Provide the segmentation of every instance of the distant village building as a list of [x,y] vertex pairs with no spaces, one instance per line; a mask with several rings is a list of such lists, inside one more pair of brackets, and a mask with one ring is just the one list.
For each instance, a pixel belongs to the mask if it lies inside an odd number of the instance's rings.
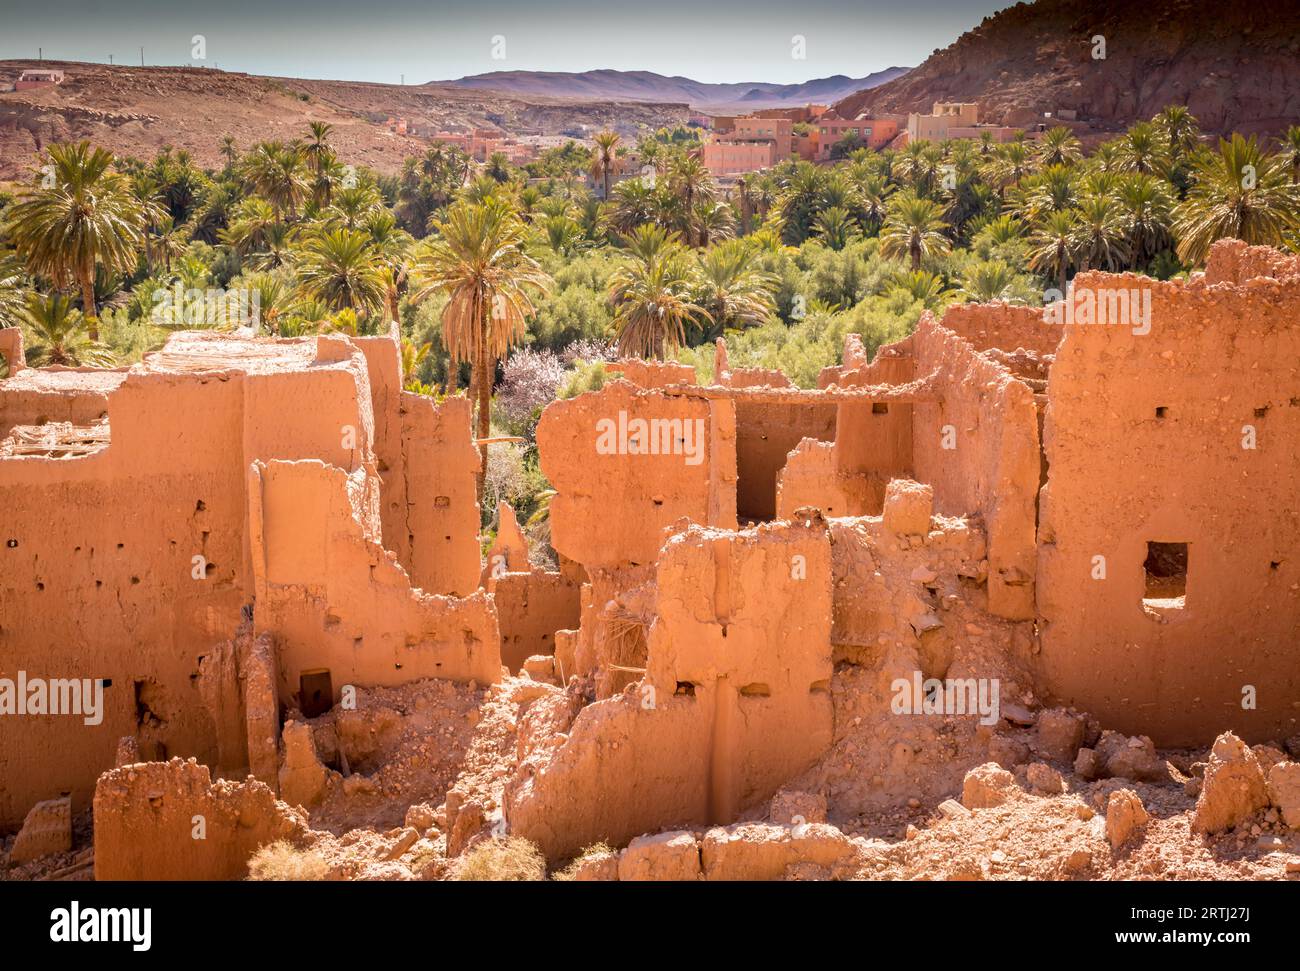
[[827,110],[817,121],[818,142],[817,159],[823,161],[831,159],[834,146],[846,139],[853,139],[859,146],[878,150],[889,144],[899,133],[899,124],[896,120],[864,118],[844,119],[832,110]]
[[65,78],[63,70],[34,69],[22,71],[15,85],[15,89],[19,91],[41,87],[62,84]]

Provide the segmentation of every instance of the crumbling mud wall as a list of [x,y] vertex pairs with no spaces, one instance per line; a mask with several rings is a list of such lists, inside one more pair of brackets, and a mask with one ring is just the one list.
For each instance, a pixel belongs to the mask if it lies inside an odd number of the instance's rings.
[[68,422],[81,427],[99,422],[107,415],[110,395],[127,379],[124,370],[83,370],[58,368],[42,369],[26,368],[3,382],[0,398],[0,438],[9,435],[16,426],[37,426],[55,422]]
[[[1038,585],[1045,676],[1055,694],[1085,707],[1121,731],[1147,733],[1161,745],[1203,744],[1228,724],[1248,741],[1290,736],[1297,730],[1300,663],[1295,647],[1300,618],[1300,327],[1300,292],[1292,281],[1250,277],[1241,244],[1218,244],[1211,277],[1166,283],[1131,275],[1079,274],[1075,288],[1150,290],[1150,327],[1089,324],[1068,325],[1049,378],[1045,441],[1050,473],[1042,493]],[[1148,582],[1150,543],[1181,544],[1182,586],[1177,586],[1178,556],[1153,564],[1165,582]]]
[[978,352],[997,350],[1011,352],[1023,349],[1041,357],[1054,354],[1062,336],[1062,328],[1045,324],[1043,309],[999,302],[981,303],[953,304],[943,313],[941,325],[966,341]]
[[[75,813],[86,807],[97,774],[112,765],[118,738],[133,737],[146,760],[184,753],[221,768],[261,763],[242,749],[226,702],[198,691],[205,659],[219,653],[256,609],[247,470],[253,461],[314,460],[364,484],[368,543],[380,540],[380,484],[373,447],[376,423],[367,358],[341,335],[275,341],[206,332],[174,334],[164,349],[126,371],[26,370],[0,384],[0,420],[6,438],[0,456],[0,676],[104,681],[103,718],[91,726],[82,717],[39,715],[7,719],[0,743],[0,829],[16,826],[34,802],[70,791]],[[494,617],[486,603],[416,598],[400,569],[379,554],[374,571],[390,581],[387,593],[417,615],[458,641],[456,670],[497,677]],[[473,451],[463,411],[443,434],[451,444],[432,461]],[[438,521],[439,535],[474,542],[477,515],[450,531]],[[364,661],[352,669],[397,671],[400,656]],[[324,523],[285,512],[304,534],[321,537]],[[421,655],[422,634],[416,633],[408,654]],[[361,533],[352,519],[333,528]],[[480,659],[472,648],[478,638],[488,645]],[[445,610],[449,619],[441,626],[428,618]],[[360,541],[362,560],[377,553]],[[352,584],[369,580],[366,565]],[[75,422],[61,431],[49,422]],[[314,667],[301,653],[295,664]],[[385,410],[384,427],[396,427]],[[259,632],[276,632],[259,620]]]
[[[919,401],[914,408],[913,432],[915,479],[933,486],[936,511],[950,516],[980,514],[985,524],[989,547],[989,612],[1012,619],[1030,619],[1035,615],[1036,503],[1041,469],[1037,411],[1032,390],[1001,365],[976,352],[971,345],[924,314],[912,339],[918,374],[924,375],[938,393],[937,401]],[[995,320],[1007,311],[1002,305],[992,305]],[[979,319],[976,311],[967,311],[967,321]]]
[[254,636],[250,624],[245,623],[233,639],[216,645],[200,662],[196,686],[211,717],[215,729],[217,754],[213,767],[221,776],[241,778],[249,774],[276,790],[279,730],[279,706],[276,694],[276,653],[271,635]]
[[665,528],[682,517],[701,524],[733,528],[736,524],[736,412],[730,397],[639,390],[629,382],[619,380],[598,391],[548,405],[536,427],[541,468],[557,492],[550,504],[551,537],[554,550],[589,569],[653,563]]
[[339,700],[344,685],[395,685],[416,679],[434,677],[488,683],[500,678],[501,657],[495,610],[484,592],[463,599],[427,594],[413,586],[392,552],[382,549],[378,498],[364,469],[350,474],[317,461],[285,462],[255,463],[249,473],[249,526],[257,600],[255,629],[272,633],[278,650],[279,698],[284,705],[301,704],[300,688],[304,672],[328,672],[333,701]]
[[249,859],[259,847],[279,840],[300,841],[308,832],[304,816],[277,800],[273,789],[256,780],[212,782],[208,767],[176,758],[169,761],[131,764],[105,772],[99,779],[94,792],[95,880],[238,880],[247,876]]
[[25,368],[26,364],[25,358],[23,336],[21,329],[16,327],[0,328],[0,356],[3,360],[7,368],[7,377],[12,377]]
[[768,798],[784,780],[810,766],[831,740],[830,543],[820,518],[805,524],[774,523],[738,533],[693,526],[667,540],[656,569],[655,617],[650,628],[648,665],[643,680],[614,697],[588,705],[558,729],[566,734],[528,746],[521,730],[521,765],[507,790],[506,816],[511,830],[534,840],[553,860],[604,838],[621,845],[639,833],[692,822],[730,822],[746,807]]

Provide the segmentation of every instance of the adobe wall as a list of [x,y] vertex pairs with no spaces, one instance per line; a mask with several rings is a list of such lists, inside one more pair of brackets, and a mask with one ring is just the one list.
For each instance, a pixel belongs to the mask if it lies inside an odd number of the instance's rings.
[[621,845],[640,833],[688,823],[731,822],[744,809],[771,796],[784,780],[808,767],[829,744],[832,732],[830,688],[831,553],[824,521],[802,525],[776,523],[737,533],[692,526],[668,540],[657,563],[655,617],[650,631],[648,668],[642,682],[617,696],[586,706],[560,730],[568,733],[557,742],[552,734],[534,749],[524,746],[522,762],[506,793],[506,815],[511,831],[535,841],[550,859],[558,859],[602,839]]
[[0,328],[0,356],[6,363],[10,378],[26,367],[25,358],[23,336],[21,329],[17,327]]
[[[1260,278],[1244,283],[1160,282],[1141,277],[1086,273],[1075,279],[1079,288],[1151,288],[1150,332],[1136,335],[1131,326],[1069,325],[1051,371],[1044,433],[1050,476],[1042,492],[1038,592],[1044,670],[1054,695],[1082,705],[1119,731],[1148,734],[1160,745],[1205,744],[1226,726],[1251,741],[1288,737],[1297,731],[1300,667],[1295,635],[1300,626],[1300,509],[1300,327],[1300,292],[1293,283]],[[1188,543],[1186,601],[1182,610],[1143,609],[1147,541]],[[1257,708],[1241,707],[1248,685],[1257,690]],[[1105,579],[1094,579],[1098,556],[1104,557]],[[1216,278],[1234,277],[1214,260]],[[1254,448],[1244,448],[1249,426],[1254,429]]]
[[27,368],[17,375],[12,375],[0,387],[0,438],[7,436],[15,425],[39,425],[48,422],[70,422],[75,425],[91,425],[107,414],[110,395],[126,380],[126,371],[78,371],[63,369],[37,369]]
[[1300,275],[1300,256],[1291,255],[1269,246],[1250,246],[1241,240],[1227,239],[1214,242],[1208,257],[1203,279],[1206,285],[1225,283],[1239,285],[1257,277],[1267,277],[1277,279],[1293,279]]
[[300,812],[277,800],[273,789],[256,780],[212,782],[208,767],[189,760],[173,759],[167,762],[138,763],[106,771],[99,779],[94,794],[94,872],[96,880],[238,880],[247,877],[249,860],[259,847],[280,840],[299,841],[307,835],[307,824]]
[[478,587],[479,557],[476,475],[481,457],[473,445],[471,402],[464,396],[451,397],[438,404],[428,397],[403,391],[400,352],[400,337],[395,324],[387,336],[351,338],[366,357],[374,421],[374,453],[383,493],[381,512],[384,547],[397,553],[415,585],[429,593],[465,596]]
[[1031,619],[1034,615],[1036,501],[1041,469],[1037,413],[1032,390],[1001,365],[976,352],[971,345],[924,314],[913,340],[917,373],[928,378],[939,393],[939,401],[918,401],[913,410],[914,478],[933,486],[935,511],[947,515],[981,514],[987,531],[989,564],[988,591],[990,612],[1011,619]]
[[[541,415],[536,434],[542,470],[557,491],[550,504],[551,539],[554,550],[590,569],[653,563],[658,553],[665,527],[684,517],[696,523],[735,528],[736,416],[731,399],[700,394],[682,395],[642,390],[620,379],[598,391],[549,404]],[[631,446],[632,435],[618,435],[620,420],[630,425],[637,420],[690,422],[692,431],[704,430],[698,464],[691,464],[685,454],[643,454],[644,444]],[[602,429],[613,431],[615,450],[600,451]]]
[[1045,324],[1042,308],[998,302],[951,304],[941,318],[942,326],[964,339],[978,351],[1000,350],[1010,352],[1022,349],[1041,356],[1054,354],[1062,336],[1061,327]]
[[[189,754],[224,770],[245,762],[224,700],[212,711],[198,688],[206,657],[213,668],[253,603],[255,586],[249,535],[248,466],[253,460],[313,459],[361,477],[375,542],[379,539],[379,488],[371,445],[376,427],[366,359],[348,339],[336,336],[261,342],[213,333],[181,333],[130,371],[99,373],[29,369],[0,385],[0,418],[5,424],[76,419],[85,424],[107,412],[112,436],[108,444],[80,458],[0,457],[0,676],[108,679],[103,723],[93,727],[70,715],[14,718],[0,735],[0,830],[18,825],[33,802],[71,791],[75,813],[84,810],[97,774],[112,764],[118,738],[135,736],[146,759]],[[486,603],[415,598],[396,565],[362,543],[398,608],[354,601],[358,575],[332,576],[350,610],[385,610],[391,625],[410,620],[413,631],[455,628],[455,649],[445,639],[432,649],[418,637],[405,653],[421,657],[445,650],[457,658],[450,667],[487,680],[495,678],[495,621]],[[434,454],[419,453],[413,465],[454,462],[455,453],[471,453],[467,415],[453,406],[454,422],[416,418],[414,428],[443,427],[445,438],[462,440]],[[393,679],[400,656],[356,666]],[[322,523],[290,512],[304,534],[323,538]],[[478,525],[474,515],[452,534],[462,546]],[[258,599],[259,630],[275,633],[265,621]],[[493,644],[485,652],[472,650],[476,639]],[[475,547],[472,585],[477,588],[477,551]],[[440,513],[426,520],[441,531]],[[355,534],[334,547],[360,543]],[[310,652],[312,640],[292,640]],[[340,531],[360,530],[350,519]]]
[[508,572],[490,580],[487,588],[493,595],[500,630],[501,662],[512,672],[518,672],[529,656],[555,654],[555,635],[557,631],[577,628],[580,617],[580,583],[558,572],[531,570],[524,572]]
[[606,364],[606,370],[621,374],[624,379],[643,389],[659,389],[672,386],[696,384],[697,376],[693,366],[676,362],[629,358],[625,358]]
[[428,594],[414,587],[392,552],[382,549],[378,497],[364,469],[350,474],[318,461],[283,462],[255,463],[249,472],[249,528],[257,601],[255,630],[273,633],[278,653],[278,694],[283,705],[297,705],[302,671],[328,668],[336,702],[344,685],[394,685],[429,677],[489,683],[500,679],[501,659],[496,614],[489,597],[480,590],[464,599]]
[[[480,565],[479,531],[480,511],[476,490],[476,477],[480,462],[479,451],[473,445],[471,401],[465,396],[448,397],[440,405],[418,394],[402,392],[398,400],[404,477],[405,520],[396,522],[397,545],[384,547],[399,551],[399,560],[408,570],[413,584],[430,593],[467,596],[479,587]],[[399,497],[385,493],[385,510]],[[385,540],[389,534],[391,514],[385,516]]]

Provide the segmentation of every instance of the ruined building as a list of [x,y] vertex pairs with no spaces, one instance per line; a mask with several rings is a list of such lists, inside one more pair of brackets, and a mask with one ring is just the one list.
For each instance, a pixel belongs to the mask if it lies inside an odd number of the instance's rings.
[[[787,790],[822,792],[834,813],[948,794],[1001,737],[977,717],[934,725],[891,709],[899,678],[976,679],[1000,683],[1003,704],[1056,705],[1165,746],[1206,745],[1227,726],[1252,743],[1300,733],[1300,327],[1300,262],[1228,241],[1190,281],[1080,273],[1057,325],[1040,310],[997,304],[956,306],[868,360],[854,337],[815,391],[793,388],[781,373],[730,367],[720,342],[711,386],[681,365],[624,360],[619,381],[545,409],[536,433],[542,468],[555,489],[548,517],[559,570],[536,568],[512,513],[504,508],[495,545],[481,558],[469,402],[403,393],[396,336],[277,339],[181,332],[141,364],[118,370],[25,369],[17,332],[0,332],[10,376],[0,384],[0,677],[102,681],[103,718],[0,716],[0,832],[16,830],[39,802],[68,798],[74,815],[95,805],[98,876],[239,876],[257,843],[302,835],[372,783],[376,745],[411,728],[401,716],[360,724],[347,701],[437,682],[457,726],[421,751],[445,773],[428,801],[450,857],[491,832],[524,835],[558,861],[602,839],[618,846],[671,827],[732,825]],[[188,798],[244,835],[194,858],[179,834],[189,826]],[[487,744],[498,704],[512,706],[497,742]],[[1071,761],[1083,729],[1058,757]]]

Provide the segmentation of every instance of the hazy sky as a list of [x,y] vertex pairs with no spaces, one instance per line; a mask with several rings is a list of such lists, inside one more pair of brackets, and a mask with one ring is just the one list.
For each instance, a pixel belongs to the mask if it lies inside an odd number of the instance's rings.
[[[0,0],[0,59],[36,56],[38,47],[53,59],[139,64],[142,44],[146,64],[201,64],[261,74],[327,78],[416,83],[499,70],[578,71],[597,68],[639,69],[709,81],[797,82],[836,74],[862,76],[892,65],[914,66],[1011,0],[551,0],[212,0],[204,3],[157,0]],[[206,39],[206,62],[192,57],[191,38],[198,34]],[[806,37],[806,60],[792,57],[792,36]],[[504,59],[493,59],[493,38],[504,36]]]

